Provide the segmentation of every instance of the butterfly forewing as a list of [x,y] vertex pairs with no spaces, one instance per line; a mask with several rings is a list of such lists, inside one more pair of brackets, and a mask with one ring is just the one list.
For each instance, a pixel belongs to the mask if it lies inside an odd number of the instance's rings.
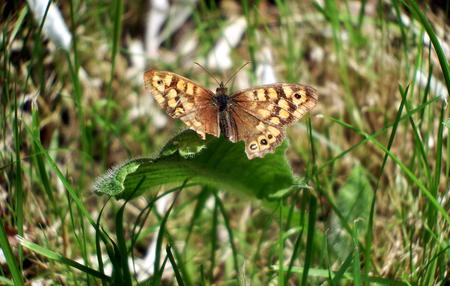
[[170,116],[174,118],[179,118],[204,139],[206,132],[215,136],[219,136],[218,119],[218,112],[211,103],[211,100],[214,95],[211,91],[188,79],[172,72],[151,70],[144,73],[144,79],[145,87],[152,95],[158,103],[166,112]]
[[232,114],[235,121],[240,123],[236,124],[238,128],[238,137],[235,141],[244,140],[246,145],[246,153],[249,158],[262,157],[267,153],[272,152],[281,144],[284,137],[284,126],[293,124],[316,105],[318,98],[317,91],[312,87],[296,84],[281,83],[277,84],[266,85],[240,91],[230,96],[235,104]]

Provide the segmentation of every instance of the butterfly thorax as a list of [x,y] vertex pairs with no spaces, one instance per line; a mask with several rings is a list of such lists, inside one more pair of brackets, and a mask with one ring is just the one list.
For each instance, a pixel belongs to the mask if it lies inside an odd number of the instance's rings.
[[231,117],[231,108],[233,104],[233,99],[228,95],[228,91],[226,87],[225,88],[222,82],[217,89],[215,94],[212,100],[214,104],[218,110],[218,120],[220,133],[234,142],[235,142],[237,133],[237,129],[235,120]]
[[219,88],[216,89],[216,93],[213,99],[214,104],[218,107],[219,112],[227,111],[232,101],[229,95],[228,96],[228,91],[226,87],[223,87],[222,83]]

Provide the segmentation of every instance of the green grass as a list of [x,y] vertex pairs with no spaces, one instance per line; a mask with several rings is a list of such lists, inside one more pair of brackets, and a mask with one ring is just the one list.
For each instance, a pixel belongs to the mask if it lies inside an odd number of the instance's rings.
[[[448,22],[444,15],[450,4],[434,9],[413,0],[395,1],[316,1],[244,1],[239,5],[205,1],[187,5],[193,10],[184,27],[177,30],[161,44],[156,59],[148,60],[152,55],[141,55],[148,68],[170,70],[212,87],[215,82],[193,62],[205,60],[231,19],[239,16],[246,19],[247,27],[238,46],[232,49],[231,56],[235,69],[250,60],[252,65],[239,72],[236,83],[246,75],[249,86],[257,83],[256,70],[262,62],[261,48],[269,48],[272,54],[275,72],[279,80],[309,84],[319,89],[319,103],[311,113],[287,130],[287,141],[274,154],[250,161],[245,156],[242,142],[234,144],[223,138],[200,140],[177,120],[170,119],[163,128],[156,128],[157,109],[143,89],[142,70],[132,66],[130,40],[144,41],[147,5],[117,0],[108,2],[97,0],[88,2],[56,2],[72,35],[71,49],[58,48],[46,35],[46,27],[34,18],[30,7],[23,3],[2,3],[1,33],[0,198],[0,247],[6,260],[0,268],[0,285],[25,285],[42,279],[50,284],[79,285],[345,285],[444,285],[449,282],[450,240],[450,216],[449,179],[450,161],[449,112],[445,102],[434,94],[433,82],[439,81],[450,94],[450,72],[443,46],[450,43],[441,33]],[[187,39],[194,39],[194,49],[187,54],[180,54],[178,45],[184,46]],[[155,258],[142,270],[140,266],[152,243]],[[233,72],[211,70],[224,79]],[[426,84],[418,76],[419,71],[427,76]],[[47,5],[44,17],[49,17],[51,10]],[[431,44],[425,45],[424,35],[428,35]],[[140,107],[145,113],[136,115]]]

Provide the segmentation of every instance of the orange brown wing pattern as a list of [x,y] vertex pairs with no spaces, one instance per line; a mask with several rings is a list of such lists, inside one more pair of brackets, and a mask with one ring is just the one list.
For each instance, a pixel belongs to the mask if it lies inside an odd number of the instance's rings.
[[313,88],[305,85],[282,83],[278,83],[244,90],[231,95],[235,104],[232,114],[238,128],[237,137],[234,141],[245,140],[247,156],[251,159],[255,157],[262,157],[267,153],[274,152],[275,148],[281,144],[285,135],[284,127],[295,123],[316,105],[318,98],[318,92]]
[[145,87],[159,104],[161,108],[165,110],[168,115],[174,118],[179,118],[187,125],[205,139],[205,132],[215,136],[219,136],[218,117],[218,113],[212,104],[211,98],[215,95],[211,91],[188,79],[177,74],[165,71],[159,71],[151,70],[144,73],[144,79]]
[[231,111],[232,116],[236,123],[237,133],[235,138],[230,138],[231,142],[236,142],[242,140],[245,142],[245,151],[249,159],[252,159],[256,157],[263,157],[268,153],[273,152],[282,142],[285,135],[284,132],[284,128],[281,128],[265,123],[243,109],[239,108],[236,108]]

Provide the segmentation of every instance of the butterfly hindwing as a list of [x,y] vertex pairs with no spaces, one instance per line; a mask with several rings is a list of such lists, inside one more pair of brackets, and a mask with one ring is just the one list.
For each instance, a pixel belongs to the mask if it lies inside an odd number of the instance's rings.
[[267,153],[273,152],[277,146],[281,144],[284,137],[284,128],[267,124],[241,108],[234,108],[231,112],[233,118],[236,123],[237,132],[236,138],[230,138],[230,140],[234,142],[243,140],[245,144],[245,151],[249,159],[252,159],[256,157],[262,157]]
[[174,118],[179,118],[187,125],[196,132],[204,139],[206,132],[215,136],[219,136],[218,123],[218,112],[211,104],[211,98],[215,95],[211,91],[188,79],[172,72],[151,70],[144,73],[145,88],[149,91],[160,106],[165,110],[168,115]]

